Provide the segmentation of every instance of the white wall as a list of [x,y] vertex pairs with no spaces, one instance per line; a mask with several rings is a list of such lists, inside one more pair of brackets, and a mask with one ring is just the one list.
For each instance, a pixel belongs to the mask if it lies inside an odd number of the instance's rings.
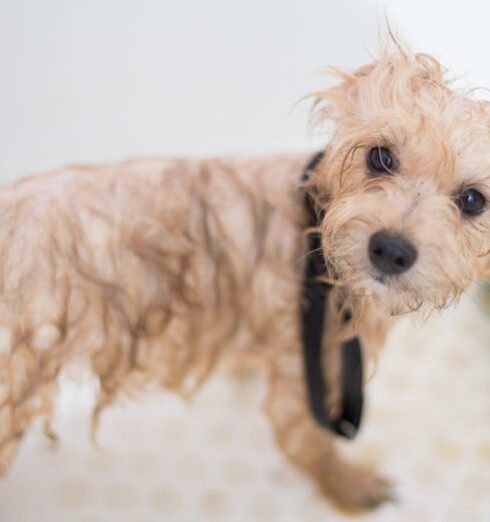
[[367,62],[378,38],[378,24],[386,11],[395,30],[415,49],[434,53],[473,82],[490,86],[490,71],[486,55],[490,45],[490,32],[486,26],[490,7],[483,1],[456,2],[405,0],[380,3],[373,0],[242,0],[0,0],[0,179],[7,180],[23,174],[68,163],[109,161],[149,154],[206,154],[288,150],[315,146],[313,140],[307,136],[306,121],[307,104],[293,105],[301,96],[325,84],[325,79],[312,73],[325,63],[351,67]]

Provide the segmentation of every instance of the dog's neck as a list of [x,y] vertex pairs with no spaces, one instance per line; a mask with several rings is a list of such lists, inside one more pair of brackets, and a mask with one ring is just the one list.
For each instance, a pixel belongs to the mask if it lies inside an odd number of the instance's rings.
[[[340,415],[334,417],[329,415],[325,401],[327,386],[324,374],[322,351],[326,334],[325,327],[329,323],[325,312],[332,308],[329,304],[331,285],[318,279],[326,272],[325,260],[323,254],[320,234],[317,229],[320,220],[324,218],[324,212],[316,206],[313,196],[309,191],[305,190],[304,202],[308,221],[307,226],[312,230],[309,235],[308,248],[303,286],[301,321],[304,363],[309,403],[312,415],[321,426],[343,437],[354,438],[360,426],[363,403],[363,381],[361,344],[357,337],[352,337],[342,344],[341,370],[342,378],[342,402]],[[323,160],[324,154],[321,152],[314,155],[304,170],[302,182],[306,184],[310,176]],[[344,315],[342,321],[348,323],[351,319],[351,315]]]

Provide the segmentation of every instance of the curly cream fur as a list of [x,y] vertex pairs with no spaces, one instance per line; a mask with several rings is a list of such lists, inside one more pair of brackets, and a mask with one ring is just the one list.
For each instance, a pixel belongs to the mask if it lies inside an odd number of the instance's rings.
[[[100,379],[100,399],[95,415],[121,391],[131,392],[153,384],[172,389],[188,396],[196,390],[212,369],[221,351],[230,344],[265,352],[286,343],[296,327],[294,303],[298,303],[302,220],[298,175],[305,158],[279,157],[266,159],[177,160],[148,160],[103,167],[75,167],[27,179],[4,189],[0,195],[2,209],[1,327],[9,336],[0,352],[2,393],[0,452],[5,466],[12,442],[20,438],[34,414],[49,411],[50,394],[42,393],[52,387],[59,370],[71,357],[82,354],[91,358],[93,370]],[[39,404],[41,394],[46,400]]]
[[[45,415],[47,434],[53,436],[49,423],[57,377],[67,362],[76,357],[88,357],[101,385],[94,416],[94,428],[102,410],[121,393],[133,394],[159,385],[188,397],[198,389],[224,354],[257,355],[269,370],[269,391],[265,402],[278,442],[290,459],[316,480],[320,488],[344,507],[358,509],[374,506],[390,497],[389,486],[371,470],[340,459],[329,434],[315,424],[308,411],[303,380],[298,316],[303,266],[306,250],[306,227],[300,176],[309,155],[256,158],[188,159],[149,159],[108,166],[72,167],[22,180],[0,189],[0,468],[6,471],[26,430],[34,417]],[[463,186],[476,186],[490,199],[490,122],[487,104],[451,89],[439,64],[430,56],[399,53],[382,55],[378,61],[354,73],[338,72],[343,83],[317,95],[316,109],[321,121],[330,120],[334,127],[322,161],[306,186],[327,214],[319,228],[335,285],[328,306],[328,330],[324,354],[329,380],[329,407],[334,411],[338,404],[339,352],[342,341],[356,334],[361,338],[366,358],[376,354],[397,315],[408,311],[440,308],[455,300],[470,283],[488,270],[490,211],[472,220],[465,220],[453,200]],[[374,281],[367,253],[368,237],[382,228],[405,234],[416,246],[420,256],[411,271],[383,282]],[[400,162],[394,175],[374,178],[368,174],[364,157],[372,146],[389,146]],[[348,309],[353,319],[344,325],[340,317]]]
[[[490,125],[488,104],[472,100],[468,93],[451,90],[440,65],[430,56],[399,53],[382,57],[379,61],[355,74],[342,74],[343,84],[318,95],[316,104],[319,118],[331,118],[336,123],[328,145],[326,157],[311,184],[316,192],[329,194],[328,218],[322,225],[325,253],[342,280],[354,294],[368,297],[389,314],[396,315],[422,307],[426,310],[442,308],[456,299],[475,278],[481,268],[475,260],[487,253],[490,247],[490,217],[488,213],[474,219],[463,219],[454,199],[463,187],[476,187],[490,200]],[[417,263],[409,272],[391,280],[389,286],[374,281],[367,253],[367,241],[372,234],[381,228],[401,233],[415,244],[419,254]],[[366,151],[375,146],[388,146],[401,163],[395,175],[376,177],[366,175]]]

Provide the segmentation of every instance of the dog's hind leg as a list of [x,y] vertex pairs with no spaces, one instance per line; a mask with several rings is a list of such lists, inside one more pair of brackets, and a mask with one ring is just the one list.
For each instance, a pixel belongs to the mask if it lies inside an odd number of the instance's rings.
[[40,416],[45,417],[44,430],[46,435],[53,443],[57,440],[50,424],[53,406],[52,400],[56,386],[56,381],[63,359],[61,352],[63,348],[59,331],[53,324],[44,327],[34,335],[15,335],[2,328],[3,337],[0,355],[0,475],[7,472],[17,452],[18,447],[26,431],[33,420]]

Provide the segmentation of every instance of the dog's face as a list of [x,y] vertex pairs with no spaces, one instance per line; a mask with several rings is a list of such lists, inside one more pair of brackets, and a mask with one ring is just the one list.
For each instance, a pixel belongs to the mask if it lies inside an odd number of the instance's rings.
[[325,216],[321,226],[325,254],[338,278],[349,286],[355,295],[370,296],[388,314],[399,314],[425,306],[439,309],[457,298],[482,270],[485,255],[490,247],[490,111],[487,104],[451,90],[444,78],[444,71],[434,59],[425,55],[408,56],[401,53],[385,57],[351,75],[343,74],[343,83],[319,95],[317,106],[325,117],[334,122],[333,132],[323,160],[313,181],[320,196],[324,198]]

